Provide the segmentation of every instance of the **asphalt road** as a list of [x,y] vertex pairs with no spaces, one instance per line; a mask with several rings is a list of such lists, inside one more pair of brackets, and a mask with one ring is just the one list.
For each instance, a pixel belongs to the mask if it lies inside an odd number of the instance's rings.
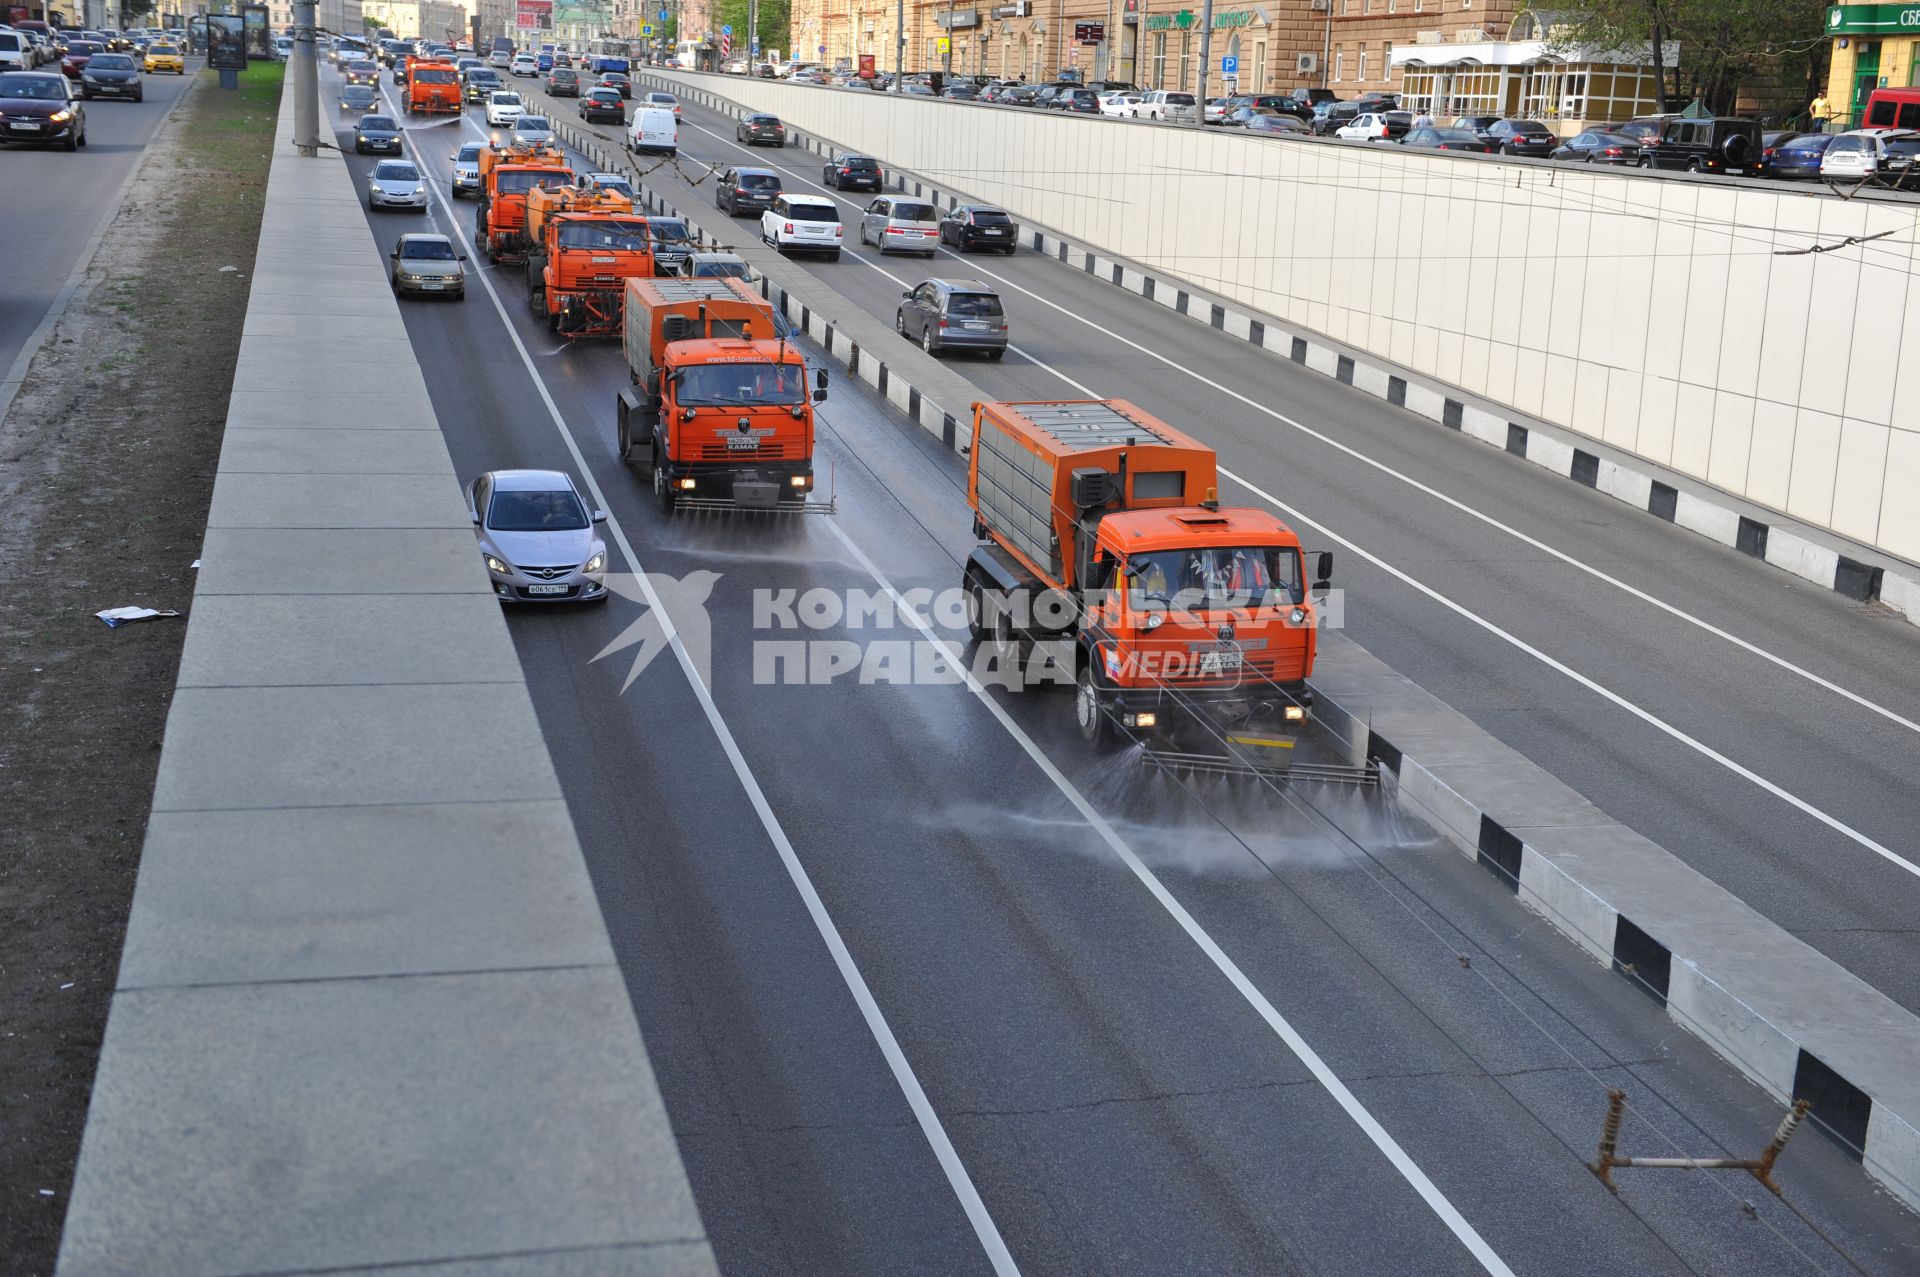
[[[573,470],[608,509],[617,567],[710,581],[711,702],[665,657],[634,675],[622,640],[642,610],[621,597],[598,609],[518,611],[509,619],[707,1227],[725,1271],[760,1274],[989,1272],[1110,1273],[1841,1272],[1846,1263],[1789,1214],[1736,1180],[1652,1172],[1615,1198],[1585,1170],[1609,1083],[1634,1095],[1633,1139],[1664,1152],[1755,1148],[1779,1117],[1773,1105],[1620,980],[1586,960],[1428,831],[1357,792],[1302,785],[1293,798],[1211,786],[1189,791],[1136,766],[1097,763],[1072,740],[1064,697],[838,680],[828,687],[756,676],[756,645],[799,638],[874,645],[923,638],[911,628],[840,622],[797,632],[756,628],[755,591],[951,588],[970,544],[959,461],[856,384],[840,379],[822,413],[820,471],[837,489],[839,514],[766,523],[659,514],[650,492],[613,454],[611,405],[626,369],[613,343],[560,344],[529,313],[518,268],[483,268],[463,303],[409,302],[402,308],[461,477],[504,466]],[[1905,1273],[1920,1263],[1920,1231],[1833,1148],[1807,1138],[1790,1151],[1792,1197],[1870,1273]],[[482,132],[472,119],[408,130],[439,194],[429,217],[368,213],[378,244],[423,224],[463,238],[473,214],[446,199],[447,155]]]
[[[1350,633],[1368,648],[1597,803],[1914,1011],[1920,1004],[1920,789],[1910,782],[1920,751],[1920,631],[1883,611],[1849,602],[1318,375],[1263,353],[1037,254],[887,258],[855,245],[857,214],[871,195],[839,195],[849,247],[842,261],[793,260],[883,320],[895,314],[902,290],[928,277],[976,278],[998,289],[1008,310],[1016,351],[1001,364],[967,361],[967,373],[990,398],[1127,397],[1213,443],[1233,477],[1226,499],[1276,505],[1312,548],[1335,548]],[[680,153],[691,161],[775,167],[790,188],[821,192],[818,156],[735,144],[732,120],[686,105]],[[656,184],[675,206],[715,227],[727,221],[712,202],[712,188],[663,169]],[[735,236],[757,236],[754,219],[739,219]]]
[[[203,60],[193,58],[187,76],[162,75],[144,76],[144,102],[101,99],[86,103],[88,146],[74,154],[45,146],[0,146],[0,187],[6,191],[0,203],[7,225],[7,266],[0,274],[0,380],[12,384],[26,369],[13,367],[55,304],[64,302],[69,282],[85,264],[90,248],[118,211],[119,195],[164,116],[193,78]],[[11,399],[10,388],[0,392],[0,412]]]

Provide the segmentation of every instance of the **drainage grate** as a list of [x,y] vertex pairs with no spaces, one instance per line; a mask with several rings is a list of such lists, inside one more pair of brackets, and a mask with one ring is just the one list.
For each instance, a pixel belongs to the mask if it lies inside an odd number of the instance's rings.
[[1407,384],[1404,379],[1396,376],[1389,376],[1387,398],[1390,404],[1397,407],[1405,407]]
[[1224,329],[1225,310],[1223,305],[1217,304],[1212,304],[1210,310],[1210,326],[1216,329]]
[[1307,358],[1308,350],[1308,344],[1303,338],[1295,337],[1291,340],[1290,357],[1293,362],[1304,364]]
[[1448,399],[1443,403],[1443,425],[1449,429],[1460,430],[1463,426],[1463,420],[1464,406],[1461,402]]
[[1343,355],[1337,357],[1336,378],[1341,383],[1351,385],[1353,381],[1354,367],[1353,358]]
[[1628,978],[1635,986],[1665,1007],[1667,1001],[1671,966],[1671,954],[1668,948],[1644,932],[1623,915],[1617,915],[1612,951],[1612,970]]
[[1510,891],[1518,894],[1522,857],[1522,842],[1492,818],[1482,814],[1477,849],[1477,863],[1495,874]]
[[1591,488],[1597,487],[1599,457],[1595,455],[1576,448],[1573,453],[1571,476],[1575,481]]
[[1756,558],[1765,559],[1769,530],[1768,525],[1740,515],[1737,529],[1735,548],[1742,553]]
[[1872,1098],[1804,1049],[1799,1052],[1792,1097],[1809,1100],[1811,1115],[1817,1119],[1816,1127],[1855,1161],[1862,1161],[1872,1107]]
[[1264,347],[1264,337],[1265,333],[1264,322],[1257,320],[1251,320],[1249,324],[1249,343],[1259,347]]
[[1649,512],[1669,522],[1675,521],[1677,506],[1677,488],[1653,480],[1651,484],[1648,506]]
[[1528,429],[1516,423],[1509,422],[1508,427],[1506,445],[1506,451],[1517,456],[1525,457],[1527,453]]
[[1177,290],[1175,309],[1181,314],[1186,315],[1188,307],[1189,296],[1185,290]]
[[1833,588],[1846,597],[1860,601],[1873,601],[1880,597],[1883,578],[1883,568],[1858,562],[1839,555]]

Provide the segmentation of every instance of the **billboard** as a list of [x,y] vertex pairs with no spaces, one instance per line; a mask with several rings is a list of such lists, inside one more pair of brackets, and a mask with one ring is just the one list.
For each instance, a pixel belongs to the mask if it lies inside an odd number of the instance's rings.
[[265,5],[248,4],[242,6],[241,11],[244,23],[246,53],[249,60],[272,61],[274,54],[269,23],[269,11]]
[[544,30],[549,31],[553,29],[553,0],[515,0],[516,20],[516,27],[522,30]]
[[208,48],[208,65],[215,70],[244,70],[247,64],[244,23],[242,14],[210,14],[206,16]]

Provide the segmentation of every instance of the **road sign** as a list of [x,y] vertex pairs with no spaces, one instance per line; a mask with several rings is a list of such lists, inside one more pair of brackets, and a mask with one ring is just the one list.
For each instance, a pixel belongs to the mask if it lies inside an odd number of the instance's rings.
[[827,51],[827,47],[824,43],[817,46],[817,53],[820,55],[825,55]]
[[1238,56],[1228,55],[1222,58],[1222,72],[1224,76],[1235,77],[1238,73]]
[[654,35],[655,31],[654,25],[650,23],[642,23],[640,34],[644,37],[650,37]]
[[729,36],[731,35],[733,29],[731,25],[723,25],[722,34]]
[[939,37],[936,41],[936,52],[942,56],[950,52],[951,44],[950,38],[946,37]]
[[731,40],[731,36],[728,32],[723,32],[719,44],[720,55],[723,60],[730,57],[732,44]]

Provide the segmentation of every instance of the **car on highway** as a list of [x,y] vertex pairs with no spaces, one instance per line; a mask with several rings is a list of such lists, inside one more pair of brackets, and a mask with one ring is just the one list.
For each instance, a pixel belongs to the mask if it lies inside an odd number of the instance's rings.
[[1816,133],[1799,135],[1778,147],[1766,165],[1766,176],[1778,179],[1819,178],[1821,163],[1825,152],[1837,135]]
[[627,121],[624,101],[616,90],[597,86],[579,96],[578,113],[583,122],[610,122],[623,125]]
[[479,67],[468,72],[462,82],[462,91],[463,101],[467,103],[485,103],[493,92],[501,91],[502,82],[494,71],[485,67]]
[[750,213],[758,214],[768,210],[782,191],[781,176],[772,169],[742,166],[728,169],[721,177],[715,191],[715,205],[730,216],[737,217]]
[[578,72],[571,68],[555,67],[546,72],[545,90],[552,97],[569,96],[579,97],[581,93],[581,79]]
[[1471,130],[1446,126],[1425,126],[1409,129],[1399,140],[1403,146],[1416,149],[1430,149],[1485,154],[1491,151],[1491,145]]
[[343,71],[343,77],[346,83],[351,84],[378,85],[379,64],[371,60],[357,60],[346,64]]
[[510,51],[502,49],[495,49],[488,53],[487,62],[490,67],[500,70],[506,70],[510,68],[513,62],[513,55]]
[[963,252],[971,249],[996,250],[1011,255],[1017,247],[1019,228],[1010,215],[998,207],[982,204],[961,204],[952,208],[939,223],[939,241]]
[[662,91],[652,91],[645,94],[640,100],[643,106],[668,110],[677,117],[682,113],[681,104],[674,94]]
[[367,114],[360,119],[355,128],[354,149],[357,154],[378,153],[399,154],[402,150],[400,130],[393,117],[379,114]]
[[662,274],[676,274],[684,261],[692,255],[696,247],[692,235],[685,222],[676,217],[656,217],[647,218],[652,255],[656,269]]
[[526,602],[598,601],[606,599],[607,548],[597,529],[607,519],[604,511],[590,510],[568,475],[559,471],[501,470],[481,474],[467,489],[469,511],[479,548],[497,596],[503,601]]
[[1490,125],[1483,137],[1495,152],[1505,156],[1548,157],[1559,144],[1559,139],[1546,124],[1531,120],[1501,119]]
[[726,277],[746,279],[754,278],[748,263],[738,255],[730,252],[696,252],[691,254],[680,264],[677,275],[687,278],[711,278]]
[[443,296],[458,300],[464,299],[466,256],[457,251],[452,241],[445,235],[432,233],[410,233],[399,237],[389,257],[390,284],[396,295]]
[[342,88],[339,103],[341,112],[360,116],[378,109],[378,92],[373,88],[362,85],[347,85]]
[[41,60],[34,44],[30,37],[25,33],[8,30],[0,32],[0,72],[15,71],[30,71],[36,69]]
[[479,169],[480,156],[487,148],[481,143],[463,144],[453,156],[450,185],[450,194],[456,199],[467,193],[477,194],[481,190],[482,181]]
[[69,43],[67,52],[61,60],[61,70],[70,79],[78,81],[89,62],[94,55],[106,52],[104,43],[84,40],[77,40]]
[[604,172],[589,172],[576,175],[574,186],[581,190],[608,190],[624,195],[631,200],[635,197],[635,192],[630,178],[623,174]]
[[736,125],[736,142],[745,145],[768,145],[784,148],[787,138],[785,126],[778,116],[765,113],[752,113],[743,117]]
[[131,54],[119,52],[96,54],[82,73],[81,82],[82,98],[89,100],[98,97],[123,97],[137,102],[144,100],[144,91],[137,66]]
[[509,128],[525,111],[523,100],[519,93],[511,90],[498,90],[488,96],[485,108],[485,119],[488,126]]
[[932,258],[938,250],[940,243],[940,218],[934,205],[916,197],[881,196],[871,202],[861,217],[859,239],[861,243],[872,243],[883,255],[889,252],[916,252]]
[[615,90],[623,100],[630,99],[633,91],[630,77],[625,73],[617,71],[609,71],[598,74],[596,86]]
[[546,116],[522,114],[515,118],[511,126],[508,141],[514,145],[543,145],[554,141],[554,132]]
[[412,161],[400,159],[382,161],[374,166],[368,178],[369,210],[398,209],[427,213],[429,197],[424,175]]
[[49,71],[0,71],[0,141],[10,144],[38,143],[59,145],[71,152],[87,144],[85,109],[70,81],[61,73]]
[[543,75],[551,70],[553,66],[553,55],[549,52],[542,52],[536,55],[536,68]]
[[977,280],[930,279],[905,292],[896,313],[896,331],[910,341],[917,340],[925,352],[932,355],[949,349],[977,351],[996,361],[1004,356],[1009,343],[1008,321],[1000,297],[986,284]]
[[784,192],[762,216],[761,237],[764,242],[784,254],[799,252],[823,252],[832,260],[838,260],[843,243],[843,230],[837,205],[827,198]]
[[636,108],[628,124],[627,135],[627,147],[632,153],[663,152],[677,156],[678,142],[678,123],[672,112],[642,104]]
[[877,160],[863,155],[835,153],[823,168],[822,184],[840,190],[863,188],[877,192],[882,189],[884,178],[883,172]]
[[537,77],[539,73],[538,61],[536,55],[523,53],[515,56],[509,69],[511,75],[518,77]]
[[1562,161],[1582,162],[1620,166],[1631,166],[1637,164],[1641,150],[1640,144],[1631,137],[1601,129],[1589,129],[1566,139],[1550,153],[1550,158]]

